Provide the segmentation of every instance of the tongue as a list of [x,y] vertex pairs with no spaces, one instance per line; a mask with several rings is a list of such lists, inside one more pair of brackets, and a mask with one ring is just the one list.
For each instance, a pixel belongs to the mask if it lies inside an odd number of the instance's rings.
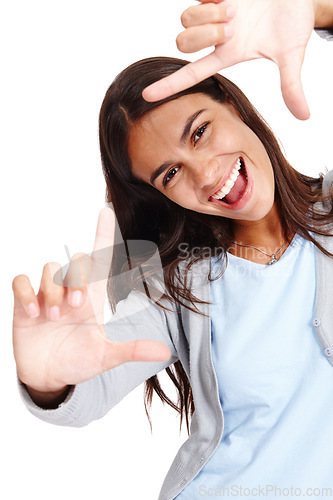
[[234,185],[230,191],[228,195],[226,195],[224,199],[229,203],[232,204],[236,202],[244,192],[246,185],[247,182],[245,176],[242,171],[241,171]]

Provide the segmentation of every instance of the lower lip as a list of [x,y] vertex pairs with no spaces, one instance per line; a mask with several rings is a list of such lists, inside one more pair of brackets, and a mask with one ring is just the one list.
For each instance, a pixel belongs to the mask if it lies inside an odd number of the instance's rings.
[[252,194],[253,190],[253,181],[248,171],[245,166],[247,177],[247,184],[245,190],[240,199],[236,202],[232,204],[229,204],[222,201],[221,200],[213,199],[212,202],[226,208],[230,210],[239,210],[243,208],[249,200]]

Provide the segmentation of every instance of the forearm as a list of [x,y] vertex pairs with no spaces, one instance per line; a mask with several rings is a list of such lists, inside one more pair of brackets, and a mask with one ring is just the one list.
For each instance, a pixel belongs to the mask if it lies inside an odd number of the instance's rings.
[[315,12],[315,28],[333,28],[333,0],[314,0]]

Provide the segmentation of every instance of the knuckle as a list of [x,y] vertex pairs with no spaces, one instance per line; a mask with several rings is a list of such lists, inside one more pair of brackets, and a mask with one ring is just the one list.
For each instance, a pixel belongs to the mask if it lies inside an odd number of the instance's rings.
[[187,8],[181,15],[181,22],[184,27],[187,27],[191,25],[192,19],[192,8]]
[[43,274],[48,274],[53,275],[51,274],[60,268],[61,268],[61,265],[59,263],[55,262],[47,262],[43,267]]
[[223,18],[221,10],[221,5],[219,4],[207,4],[206,9],[207,7],[207,15],[209,16],[210,22],[220,22]]
[[226,38],[225,31],[225,27],[224,25],[220,25],[218,29],[218,43],[219,43],[223,42]]
[[224,40],[224,32],[223,27],[217,25],[213,25],[210,31],[209,36],[209,44],[211,45],[215,45],[221,41],[223,38]]
[[63,296],[63,292],[61,291],[55,292],[54,290],[52,291],[47,291],[45,294],[45,303],[47,307],[50,307],[54,305],[61,305],[62,300]]
[[188,44],[186,34],[186,32],[182,32],[177,36],[176,41],[177,48],[182,52],[186,52],[188,49]]
[[47,296],[56,296],[58,297],[62,295],[63,293],[63,286],[53,282],[54,281],[52,281],[44,283],[43,288],[43,293]]
[[76,252],[72,257],[71,261],[72,260],[76,260],[84,257],[88,257],[89,256],[85,253],[81,252]]
[[43,270],[42,278],[43,288],[47,288],[51,286],[61,286],[62,284],[62,272],[61,265],[57,262],[49,262],[44,265]]
[[12,282],[12,287],[18,287],[22,282],[26,281],[27,277],[27,276],[22,274],[20,275],[15,276]]
[[30,283],[29,279],[26,275],[22,274],[20,275],[15,276],[12,282],[12,288],[14,292],[14,293],[18,294],[23,292],[23,291],[28,289]]
[[78,273],[70,273],[68,274],[67,274],[65,279],[64,282],[64,286],[69,289],[84,289],[85,287],[85,282],[81,275]]
[[64,279],[64,286],[69,289],[80,289],[84,290],[87,284],[88,277],[87,273],[83,272],[79,266],[73,265],[75,266],[72,265],[68,271]]
[[188,64],[187,67],[187,75],[190,82],[193,82],[190,84],[194,85],[197,80],[197,76],[194,70],[193,71],[193,66],[190,64]]
[[63,292],[62,287],[63,284],[62,279],[62,274],[61,265],[56,262],[49,262],[44,265],[42,277],[41,282],[41,288],[43,292],[46,296],[55,295],[58,297],[62,295]]
[[218,22],[223,22],[225,21],[227,16],[226,15],[226,8],[227,8],[225,4],[224,3],[221,3],[217,4],[213,4],[217,7],[216,8],[218,18]]
[[81,273],[85,273],[89,268],[91,264],[92,257],[87,254],[78,252],[79,253],[74,254],[72,258],[70,263],[70,267],[74,272]]

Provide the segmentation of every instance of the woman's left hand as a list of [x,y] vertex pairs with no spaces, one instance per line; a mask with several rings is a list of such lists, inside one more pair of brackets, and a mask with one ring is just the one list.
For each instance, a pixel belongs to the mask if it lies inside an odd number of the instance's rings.
[[[301,83],[301,70],[307,44],[315,24],[315,12],[317,0],[224,0],[217,2],[201,0],[200,4],[189,8],[182,15],[182,23],[186,29],[177,38],[178,48],[183,52],[193,52],[211,46],[215,46],[215,50],[207,56],[186,66],[175,73],[146,88],[143,93],[145,100],[154,101],[161,99],[192,86],[220,70],[244,61],[260,58],[270,59],[278,65],[280,73],[282,94],[287,107],[298,119],[307,119],[310,114]],[[233,33],[228,36],[225,27],[231,25]]]

